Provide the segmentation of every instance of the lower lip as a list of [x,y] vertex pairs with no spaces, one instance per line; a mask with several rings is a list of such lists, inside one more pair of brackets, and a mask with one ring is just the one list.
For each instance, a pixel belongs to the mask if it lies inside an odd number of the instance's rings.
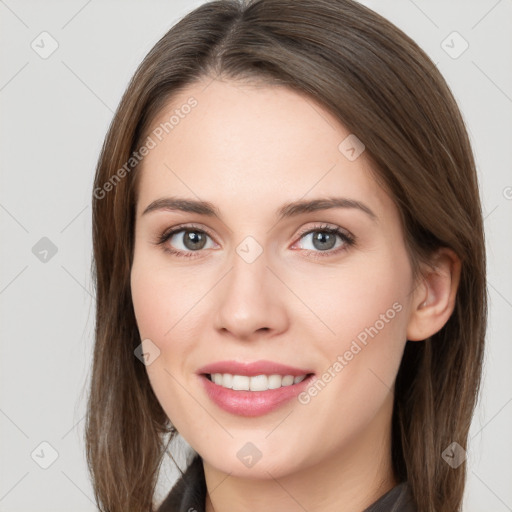
[[251,417],[263,415],[275,410],[281,406],[288,402],[302,392],[310,383],[314,375],[308,375],[304,380],[299,383],[274,389],[263,391],[249,391],[228,389],[216,384],[204,375],[200,375],[207,394],[212,401],[222,409],[230,413],[241,416]]

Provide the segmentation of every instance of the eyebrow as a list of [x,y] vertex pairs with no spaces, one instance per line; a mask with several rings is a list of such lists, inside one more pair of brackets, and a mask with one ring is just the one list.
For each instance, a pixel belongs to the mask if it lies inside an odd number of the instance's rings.
[[[277,210],[278,220],[316,211],[337,208],[358,209],[365,213],[373,220],[377,220],[377,216],[368,206],[361,202],[353,199],[338,197],[329,197],[310,200],[299,200],[284,205]],[[213,217],[221,218],[220,211],[211,203],[206,201],[174,197],[159,198],[151,203],[144,209],[142,216],[155,211],[179,211],[193,213]]]

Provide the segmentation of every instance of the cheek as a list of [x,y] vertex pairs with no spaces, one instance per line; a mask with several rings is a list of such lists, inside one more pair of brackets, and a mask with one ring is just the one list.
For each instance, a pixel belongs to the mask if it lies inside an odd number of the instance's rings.
[[[165,331],[165,309],[164,305],[166,301],[167,297],[161,297],[163,290],[156,288],[149,281],[142,279],[134,281],[132,278],[132,298],[135,315],[141,338],[148,338],[158,340]],[[161,298],[155,301],[155,297]]]
[[[348,349],[352,340],[357,339],[364,343],[365,339],[370,339],[378,334],[380,339],[395,340],[399,343],[403,343],[407,319],[407,310],[412,280],[409,270],[409,264],[406,254],[393,254],[379,256],[378,261],[370,255],[366,258],[360,258],[357,263],[346,268],[333,268],[331,272],[321,274],[317,272],[309,278],[302,275],[295,288],[300,296],[307,297],[307,304],[317,315],[316,323],[324,336],[317,335],[318,339],[325,338],[325,346],[330,347],[331,351]],[[319,317],[325,325],[320,324]],[[315,320],[311,321],[312,328]]]
[[343,296],[343,304],[339,304],[339,314],[336,326],[343,334],[343,338],[357,339],[363,343],[370,337],[378,337],[392,341],[400,332],[405,331],[405,302],[408,288],[400,283],[400,276],[394,276],[389,273],[384,277],[380,276],[377,281],[369,271],[365,277],[352,283],[348,282],[346,292]]
[[139,333],[142,340],[150,339],[160,353],[146,368],[152,388],[170,420],[179,429],[185,429],[191,419],[185,411],[192,411],[198,416],[200,411],[193,411],[189,391],[195,384],[192,380],[194,376],[190,366],[190,357],[197,348],[197,338],[190,335],[194,330],[195,315],[199,309],[194,307],[204,292],[200,285],[190,287],[179,271],[164,268],[149,255],[144,255],[142,251],[134,260],[131,273],[131,286],[132,300]]
[[149,338],[160,345],[175,322],[180,308],[179,306],[183,300],[183,289],[170,274],[152,263],[151,258],[142,255],[135,259],[131,272],[131,291],[134,310],[141,338]]
[[[303,404],[316,400],[337,403],[351,421],[359,422],[365,414],[370,418],[382,404],[387,394],[391,389],[400,364],[406,340],[410,288],[412,281],[407,253],[391,252],[386,256],[373,263],[363,261],[361,265],[340,277],[333,277],[328,286],[325,282],[318,295],[318,300],[324,300],[323,318],[335,334],[326,339],[317,338],[324,356],[324,369],[315,388],[320,391],[309,390],[304,396]],[[353,411],[359,411],[360,417],[354,416]],[[317,400],[315,393],[324,397]]]

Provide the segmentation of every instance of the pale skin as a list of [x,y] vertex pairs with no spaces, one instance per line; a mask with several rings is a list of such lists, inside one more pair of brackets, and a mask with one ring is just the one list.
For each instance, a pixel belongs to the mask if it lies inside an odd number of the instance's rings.
[[[149,339],[160,349],[160,355],[147,369],[154,392],[174,426],[203,459],[208,494],[206,512],[266,512],[270,510],[340,512],[361,512],[397,484],[391,465],[391,424],[394,383],[407,339],[418,342],[440,330],[453,311],[460,270],[458,258],[448,249],[439,250],[422,276],[414,278],[397,209],[390,196],[373,179],[365,152],[352,162],[337,147],[351,133],[314,100],[284,87],[207,79],[182,91],[159,114],[152,126],[164,122],[193,95],[198,105],[143,158],[137,201],[135,248],[131,279],[132,298],[141,339]],[[220,360],[254,361],[264,359],[313,370],[320,377],[367,327],[373,326],[395,303],[402,307],[307,405],[294,400],[271,412],[257,417],[245,418],[222,410],[207,397],[196,373],[201,366]],[[277,212],[285,203],[339,196],[361,204],[373,213],[349,206],[306,212],[279,220]],[[142,214],[153,201],[170,196],[211,202],[218,210],[220,218],[182,211],[156,210]],[[336,234],[332,246],[314,245],[312,237],[325,225],[339,228],[356,239],[352,246]],[[153,243],[167,229],[181,225],[205,238],[203,249],[187,244],[182,230],[160,246]],[[244,260],[235,249],[250,235],[263,251],[251,264]],[[256,464],[247,468],[236,454],[249,441],[263,454]],[[190,258],[167,253],[163,247],[194,254]]]

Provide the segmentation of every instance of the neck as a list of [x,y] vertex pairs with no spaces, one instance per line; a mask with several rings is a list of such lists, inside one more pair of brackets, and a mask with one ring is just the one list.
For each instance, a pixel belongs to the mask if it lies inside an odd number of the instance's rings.
[[360,512],[371,505],[398,483],[393,474],[391,458],[391,421],[393,394],[391,393],[383,407],[365,431],[357,433],[357,438],[345,443],[337,450],[330,451],[328,456],[313,464],[293,471],[279,478],[257,479],[250,479],[231,476],[217,470],[203,460],[207,490],[205,508],[206,512],[265,512],[270,509],[303,512]]

